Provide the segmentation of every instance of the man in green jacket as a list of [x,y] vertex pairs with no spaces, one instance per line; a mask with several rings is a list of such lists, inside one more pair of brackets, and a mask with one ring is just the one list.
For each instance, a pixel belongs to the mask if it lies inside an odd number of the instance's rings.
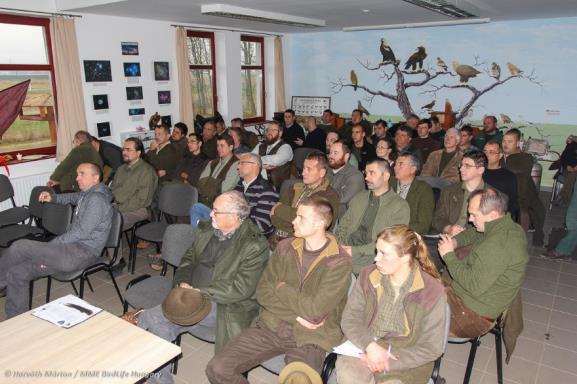
[[343,336],[340,326],[340,320],[345,304],[351,281],[351,258],[339,245],[335,237],[327,232],[334,216],[332,205],[323,197],[313,196],[302,200],[298,207],[296,217],[293,221],[295,238],[282,240],[272,255],[255,292],[262,311],[256,324],[247,329],[215,355],[206,368],[206,374],[211,384],[244,384],[249,382],[242,373],[277,355],[284,354],[286,363],[303,362],[320,373],[327,352],[340,343]]
[[80,191],[76,179],[78,166],[83,163],[92,163],[100,167],[101,171],[103,167],[103,163],[98,152],[94,149],[90,143],[90,134],[85,131],[79,131],[75,133],[73,141],[73,148],[66,157],[56,168],[50,177],[46,186],[57,189],[61,192],[65,192]]
[[[469,198],[468,213],[475,228],[470,228],[454,237],[443,233],[439,242],[439,252],[445,263],[451,279],[447,279],[447,296],[451,309],[451,334],[458,337],[472,338],[485,333],[492,327],[500,314],[509,307],[522,285],[528,260],[527,245],[525,234],[521,226],[513,222],[507,211],[507,198],[495,189],[489,187],[482,190],[474,191]],[[467,247],[471,248],[467,256],[459,257],[455,251],[456,247]]]
[[[258,313],[259,307],[255,297],[256,286],[268,260],[269,252],[267,240],[249,218],[250,207],[241,192],[230,191],[222,194],[215,200],[211,214],[212,223],[201,222],[196,231],[193,245],[184,255],[173,279],[173,286],[199,290],[212,304],[210,314],[199,323],[188,327],[174,324],[164,316],[160,305],[145,311],[140,315],[138,325],[156,335],[170,341],[174,340],[176,336],[198,325],[216,328],[215,352],[217,352],[244,329],[249,326]],[[148,383],[172,383],[173,379],[170,373],[170,365],[166,365],[159,373],[148,378]]]
[[339,242],[352,257],[353,271],[357,275],[362,268],[372,263],[375,255],[375,244],[378,233],[385,228],[395,224],[409,224],[410,218],[410,209],[408,203],[389,188],[389,181],[391,174],[388,162],[383,160],[373,160],[367,164],[365,178],[368,190],[359,192],[350,202],[347,211],[338,224],[335,233]]

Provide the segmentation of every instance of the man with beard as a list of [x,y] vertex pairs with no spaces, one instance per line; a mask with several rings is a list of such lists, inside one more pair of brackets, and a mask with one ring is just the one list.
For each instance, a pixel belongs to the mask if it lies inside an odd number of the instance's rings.
[[340,199],[340,208],[338,214],[338,218],[342,217],[347,209],[349,201],[359,192],[363,190],[365,186],[363,174],[355,167],[349,164],[349,160],[351,156],[351,152],[349,148],[343,141],[339,140],[332,145],[329,152],[328,159],[329,169],[327,173],[327,178],[330,182],[330,185],[338,192]]
[[487,142],[492,140],[501,143],[503,139],[503,133],[496,127],[497,120],[495,116],[486,116],[483,120],[483,131],[478,133],[472,140],[472,145],[479,149],[483,149]]
[[269,124],[266,130],[266,142],[258,145],[251,151],[261,157],[263,167],[262,176],[270,181],[279,190],[282,182],[290,177],[290,173],[291,161],[293,157],[293,152],[291,146],[282,140],[283,130],[282,126],[278,122],[274,121]]

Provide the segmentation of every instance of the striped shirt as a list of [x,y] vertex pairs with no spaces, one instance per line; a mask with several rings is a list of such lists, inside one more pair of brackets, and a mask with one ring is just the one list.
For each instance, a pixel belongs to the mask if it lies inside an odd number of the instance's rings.
[[250,217],[260,230],[263,235],[267,236],[267,237],[273,233],[275,229],[271,222],[271,218],[270,215],[272,207],[279,201],[279,196],[272,184],[259,175],[246,189],[241,178],[234,189],[235,190],[243,193],[251,208]]

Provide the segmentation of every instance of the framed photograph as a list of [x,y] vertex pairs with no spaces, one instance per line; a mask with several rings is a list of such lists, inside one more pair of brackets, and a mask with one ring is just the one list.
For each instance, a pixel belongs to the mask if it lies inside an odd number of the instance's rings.
[[171,92],[169,91],[158,91],[158,104],[170,104],[171,102]]
[[143,91],[142,86],[136,86],[132,87],[126,87],[126,90],[127,100],[142,100],[143,98]]
[[109,109],[108,97],[105,93],[104,95],[93,95],[93,99],[94,109],[97,110],[102,110]]
[[82,63],[84,64],[85,78],[85,82],[108,82],[112,81],[111,70],[111,66],[110,61],[86,60]]
[[330,109],[331,103],[331,97],[313,96],[292,96],[291,104],[291,108],[294,110],[296,115],[301,116],[311,116],[320,117],[325,109]]
[[162,124],[170,128],[172,127],[171,116],[169,115],[165,115],[167,116],[161,116],[161,120]]
[[140,63],[136,62],[132,63],[123,63],[124,67],[124,71],[125,77],[140,77],[141,75]]
[[129,111],[129,116],[144,115],[145,113],[145,108],[130,108]]
[[169,62],[154,62],[154,71],[155,81],[166,81],[170,80],[169,69]]
[[121,42],[121,45],[122,55],[139,55],[139,50],[138,43],[136,42]]
[[98,137],[104,137],[111,136],[111,133],[110,122],[99,122],[101,123],[97,123],[97,127]]

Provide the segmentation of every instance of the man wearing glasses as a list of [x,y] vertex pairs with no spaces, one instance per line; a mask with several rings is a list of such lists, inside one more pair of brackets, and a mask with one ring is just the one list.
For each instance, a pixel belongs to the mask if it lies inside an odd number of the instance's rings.
[[513,172],[501,167],[501,161],[504,156],[501,145],[498,141],[492,140],[486,143],[483,151],[488,159],[488,166],[483,175],[484,181],[506,195],[508,198],[508,211],[515,220],[517,218],[519,206],[518,203],[518,190],[517,177]]
[[290,177],[291,160],[293,159],[293,151],[290,145],[281,139],[283,132],[282,126],[278,122],[272,121],[267,128],[265,136],[266,141],[258,145],[253,149],[252,153],[259,155],[261,158],[263,167],[262,174],[263,178],[268,178],[275,187],[279,189],[283,181]]
[[462,182],[451,185],[441,190],[441,194],[433,218],[433,227],[435,231],[453,236],[463,231],[468,226],[467,201],[471,193],[485,188],[485,183],[483,180],[483,175],[486,168],[488,160],[484,153],[477,151],[472,151],[463,155],[459,168]]

